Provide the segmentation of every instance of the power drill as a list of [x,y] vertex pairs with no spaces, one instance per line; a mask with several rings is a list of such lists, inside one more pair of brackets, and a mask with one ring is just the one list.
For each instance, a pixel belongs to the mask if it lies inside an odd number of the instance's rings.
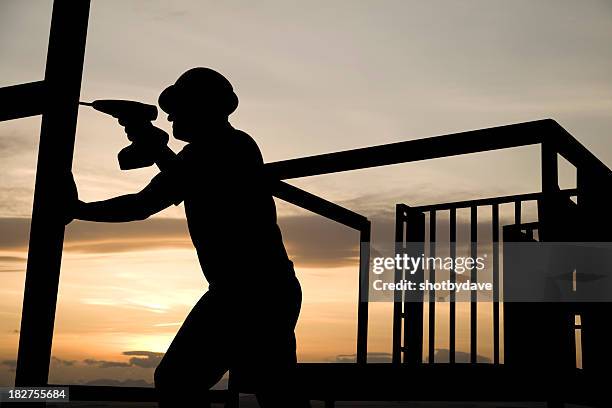
[[[132,143],[120,151],[118,155],[119,166],[122,170],[126,170],[147,167],[155,164],[155,151],[168,143],[169,137],[164,131],[153,126],[151,122],[155,120],[159,114],[156,106],[134,101],[124,100],[108,100],[96,100],[92,102],[79,102],[79,104],[92,107],[98,111],[108,114],[118,119],[120,125],[126,127],[130,125],[134,125],[142,127],[147,137],[146,139],[138,135],[128,135],[128,138]],[[146,129],[150,126],[151,129]]]

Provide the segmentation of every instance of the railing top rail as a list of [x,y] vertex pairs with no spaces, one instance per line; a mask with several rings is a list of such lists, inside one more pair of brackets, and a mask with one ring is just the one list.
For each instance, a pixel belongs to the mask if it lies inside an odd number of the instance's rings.
[[559,152],[574,165],[587,167],[612,174],[607,167],[555,121],[551,119],[533,121],[469,131],[413,140],[329,153],[275,162],[265,164],[268,170],[274,178],[287,179],[334,173],[445,157],[546,143],[552,143]]
[[278,181],[273,184],[273,195],[281,199],[322,216],[359,231],[369,228],[370,221],[364,216],[343,207],[330,201],[324,199],[306,191],[282,181]]
[[[412,210],[425,212],[428,211],[440,211],[453,209],[468,208],[474,206],[482,206],[489,205],[510,203],[518,201],[528,201],[540,199],[543,192],[534,192],[536,193],[531,193],[483,198],[479,199],[458,201],[452,202],[410,207]],[[578,189],[563,189],[558,192],[569,197],[577,195]]]

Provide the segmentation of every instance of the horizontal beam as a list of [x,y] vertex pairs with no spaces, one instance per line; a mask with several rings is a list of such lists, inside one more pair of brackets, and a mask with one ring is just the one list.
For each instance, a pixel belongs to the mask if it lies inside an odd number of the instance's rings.
[[38,115],[42,114],[45,107],[46,99],[45,85],[44,81],[39,81],[35,82],[27,83],[0,88],[0,121],[4,121]]
[[451,134],[401,142],[311,156],[270,163],[266,165],[268,169],[275,178],[286,179],[326,174],[438,158],[537,144],[541,143],[544,135],[562,128],[552,119],[541,120]]
[[361,215],[315,195],[284,182],[278,181],[273,184],[273,195],[283,200],[308,210],[312,212],[335,221],[349,227],[360,231],[369,226],[369,222],[367,218]]

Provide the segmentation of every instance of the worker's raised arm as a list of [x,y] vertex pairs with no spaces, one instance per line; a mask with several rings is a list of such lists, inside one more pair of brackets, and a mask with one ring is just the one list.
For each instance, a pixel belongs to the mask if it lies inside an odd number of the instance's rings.
[[176,153],[169,147],[165,145],[160,148],[160,149],[155,158],[155,163],[161,171],[169,170],[172,164],[177,157]]

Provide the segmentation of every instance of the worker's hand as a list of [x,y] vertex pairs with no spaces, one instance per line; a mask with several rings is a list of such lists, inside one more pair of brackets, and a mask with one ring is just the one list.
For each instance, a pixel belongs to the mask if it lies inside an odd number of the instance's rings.
[[61,193],[62,210],[64,211],[64,224],[66,225],[73,221],[78,207],[80,203],[78,196],[78,192],[77,188],[72,172],[70,172],[68,176],[64,178],[63,186],[63,190]]
[[148,148],[160,148],[168,144],[169,138],[168,134],[163,130],[155,126],[150,122],[127,122],[120,121],[120,123],[124,128],[126,134],[129,140],[140,145],[145,146]]

